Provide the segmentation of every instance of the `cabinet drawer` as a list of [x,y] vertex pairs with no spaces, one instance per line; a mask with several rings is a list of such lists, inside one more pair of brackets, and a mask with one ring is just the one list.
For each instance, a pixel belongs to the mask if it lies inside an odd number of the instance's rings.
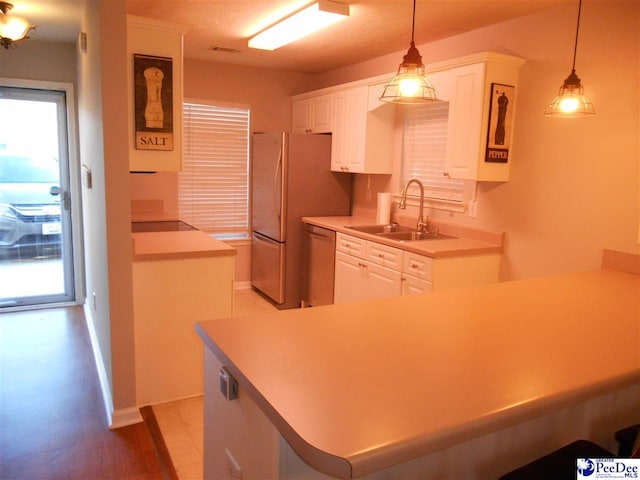
[[374,242],[367,242],[366,259],[375,264],[401,271],[403,263],[403,250],[385,245]]
[[425,256],[409,252],[404,252],[402,272],[427,281],[432,281],[432,269],[433,259]]
[[366,254],[366,240],[355,237],[337,232],[336,237],[336,251],[341,252],[364,259]]

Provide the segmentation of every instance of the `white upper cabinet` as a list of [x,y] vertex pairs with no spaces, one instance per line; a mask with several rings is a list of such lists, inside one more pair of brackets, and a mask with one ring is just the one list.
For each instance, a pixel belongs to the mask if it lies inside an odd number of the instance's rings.
[[182,137],[183,123],[183,35],[187,30],[187,26],[154,19],[132,16],[128,16],[127,41],[127,69],[129,81],[128,96],[129,110],[129,171],[149,172],[181,170],[183,153]]
[[[437,98],[449,103],[446,169],[442,173],[453,178],[483,181],[508,181],[511,162],[514,157],[512,141],[518,73],[525,59],[491,52],[486,52],[427,65],[428,75],[436,90]],[[373,174],[391,174],[393,170],[394,151],[394,137],[396,106],[377,100],[390,76],[374,78],[299,95],[292,99],[292,131],[300,133],[332,133],[332,171]]]
[[292,129],[293,133],[331,133],[333,130],[333,94],[327,94],[299,100],[292,101]]
[[376,86],[369,86],[365,85],[339,91],[334,94],[334,125],[332,143],[332,156],[331,169],[335,171],[354,173],[383,174],[392,174],[393,158],[393,143],[395,112],[395,106],[377,101],[380,89]]
[[517,90],[518,72],[524,60],[520,58],[491,53],[473,56],[471,63],[442,70],[428,75],[434,85],[438,99],[449,102],[449,110],[446,171],[442,173],[453,178],[483,181],[507,181],[514,152],[512,146],[513,122],[515,115],[515,95]]

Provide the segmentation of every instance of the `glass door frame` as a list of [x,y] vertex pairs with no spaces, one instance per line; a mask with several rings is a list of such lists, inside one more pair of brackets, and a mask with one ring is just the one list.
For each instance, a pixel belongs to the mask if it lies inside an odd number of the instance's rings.
[[[37,303],[29,302],[1,308],[0,312],[76,304],[83,304],[85,297],[83,249],[80,166],[78,152],[78,136],[76,107],[74,87],[71,83],[4,78],[0,76],[0,87],[8,87],[17,89],[56,93],[63,94],[65,103],[64,112],[59,111],[58,115],[60,128],[66,128],[66,136],[60,138],[60,149],[66,149],[67,157],[67,186],[64,201],[69,202],[69,225],[63,225],[63,242],[62,261],[66,262],[72,270],[71,279],[65,279],[65,291],[71,289],[67,296],[59,301],[47,301],[47,297],[43,297]],[[61,124],[61,113],[66,124]],[[67,244],[65,253],[65,242]]]

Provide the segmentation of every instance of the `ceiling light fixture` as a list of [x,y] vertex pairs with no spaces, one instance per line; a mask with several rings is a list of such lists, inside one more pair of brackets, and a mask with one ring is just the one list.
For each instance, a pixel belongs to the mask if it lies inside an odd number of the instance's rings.
[[545,116],[561,118],[570,118],[590,116],[595,115],[594,107],[590,100],[584,95],[584,90],[580,80],[575,71],[575,65],[578,41],[578,37],[580,22],[580,17],[582,0],[579,0],[579,5],[573,60],[572,70],[569,76],[565,79],[563,84],[560,88],[558,96],[554,98],[548,106],[545,112]]
[[0,1],[0,11],[3,13],[0,16],[0,45],[6,49],[12,48],[16,47],[15,43],[28,37],[28,34],[36,28],[35,26],[31,26],[27,20],[21,17],[7,13],[13,8],[13,5],[9,3]]
[[251,38],[248,43],[249,48],[268,50],[274,50],[278,48],[331,25],[349,16],[349,5],[328,0],[319,0],[272,25]]
[[415,26],[416,0],[414,0],[413,5],[412,31],[410,47],[398,69],[397,73],[384,88],[382,95],[379,99],[388,102],[402,104],[417,104],[432,103],[436,101],[435,89],[425,74],[425,68],[422,62],[422,58],[418,50],[415,46],[414,38]]

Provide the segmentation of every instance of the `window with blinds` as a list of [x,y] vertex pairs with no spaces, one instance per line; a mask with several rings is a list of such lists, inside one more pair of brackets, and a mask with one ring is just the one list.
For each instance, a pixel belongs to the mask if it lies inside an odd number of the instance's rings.
[[179,202],[179,214],[181,219],[200,229],[222,239],[248,238],[248,212],[249,184],[248,170],[249,152],[249,131],[250,109],[242,107],[232,107],[188,102],[184,102],[184,149],[183,170],[178,174]]
[[[404,184],[412,178],[416,178],[422,182],[425,188],[425,197],[443,200],[462,201],[464,184],[462,180],[451,179],[445,176],[448,126],[448,102],[439,101],[432,104],[405,108],[403,118],[403,137],[402,178]],[[419,195],[419,188],[415,185],[411,185],[409,195]]]

